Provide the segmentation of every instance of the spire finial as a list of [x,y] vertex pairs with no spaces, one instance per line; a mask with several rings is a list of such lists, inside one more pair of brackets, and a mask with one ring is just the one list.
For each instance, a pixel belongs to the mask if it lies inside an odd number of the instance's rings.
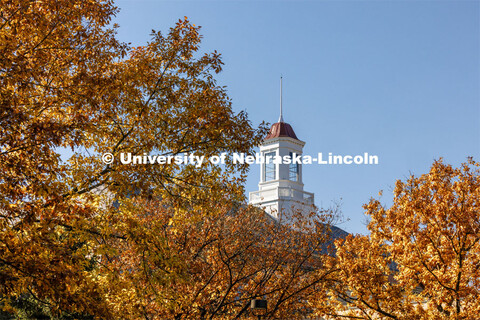
[[284,122],[283,117],[282,96],[282,76],[281,74],[280,81],[280,115],[278,123],[279,122]]

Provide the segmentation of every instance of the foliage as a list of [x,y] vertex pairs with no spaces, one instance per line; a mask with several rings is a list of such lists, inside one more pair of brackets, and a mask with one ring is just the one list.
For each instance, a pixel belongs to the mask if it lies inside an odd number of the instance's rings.
[[[198,219],[176,219],[171,206],[155,201],[140,200],[134,207],[119,209],[126,213],[119,215],[115,226],[128,232],[128,238],[113,245],[119,254],[104,263],[120,277],[116,291],[110,293],[110,299],[116,301],[121,308],[119,312],[129,318],[136,318],[140,309],[143,317],[147,319],[232,319],[253,317],[250,311],[250,300],[257,298],[267,299],[269,307],[263,319],[275,319],[279,317],[291,319],[302,319],[313,312],[307,302],[309,298],[322,296],[326,284],[332,281],[331,275],[334,271],[331,257],[319,254],[330,239],[329,226],[335,216],[332,212],[317,214],[313,211],[309,220],[299,213],[295,219],[296,229],[277,223],[262,211],[255,208],[237,206],[231,207],[219,202],[207,216],[198,215]],[[121,303],[123,301],[136,301],[135,305]],[[136,215],[143,215],[139,225]]]
[[377,199],[364,206],[371,218],[368,228],[371,232],[370,236],[350,236],[344,241],[337,241],[338,267],[337,285],[331,291],[331,314],[348,315],[353,318],[372,319],[477,319],[480,312],[480,242],[480,173],[479,164],[470,159],[458,169],[439,161],[434,162],[429,173],[416,177],[412,176],[405,182],[397,181],[395,189],[393,205],[389,208],[383,207]]
[[[111,0],[57,0],[53,1],[5,0],[0,3],[0,173],[0,296],[4,311],[15,313],[39,310],[44,314],[59,318],[78,317],[82,315],[111,319],[118,318],[118,312],[129,300],[130,290],[124,291],[123,300],[110,299],[110,295],[126,283],[110,260],[127,253],[121,251],[116,242],[152,236],[163,242],[161,234],[132,237],[136,228],[118,227],[120,222],[138,226],[143,224],[142,215],[130,216],[123,208],[132,208],[137,198],[163,199],[172,208],[175,219],[196,219],[195,215],[207,216],[219,199],[227,203],[242,199],[242,182],[247,171],[247,166],[228,163],[224,166],[208,164],[198,169],[188,165],[124,165],[118,161],[120,153],[173,155],[191,152],[208,157],[223,152],[251,152],[260,140],[266,128],[253,129],[244,112],[234,113],[224,87],[217,86],[214,74],[221,72],[222,62],[218,53],[199,55],[200,31],[186,19],[180,21],[165,35],[159,32],[152,32],[152,40],[144,47],[131,48],[116,39],[115,28],[108,25],[117,11]],[[183,276],[179,260],[170,262],[178,273],[160,281],[165,284]],[[117,160],[109,165],[102,164],[101,155],[107,152],[112,153]],[[61,151],[71,150],[72,156],[66,162],[61,159]],[[122,203],[121,210],[111,204]],[[29,308],[32,298],[37,305]]]

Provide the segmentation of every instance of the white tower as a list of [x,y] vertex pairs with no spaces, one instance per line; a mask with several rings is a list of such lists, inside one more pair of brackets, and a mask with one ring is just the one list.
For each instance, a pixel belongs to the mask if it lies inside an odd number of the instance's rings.
[[[264,207],[266,212],[276,219],[288,222],[290,214],[294,211],[301,210],[302,212],[311,211],[314,204],[314,195],[303,190],[304,185],[302,181],[302,168],[301,164],[294,163],[290,164],[276,164],[271,161],[270,162],[261,164],[259,190],[249,194],[249,203],[257,206]],[[278,122],[273,124],[268,134],[260,146],[260,151],[262,158],[266,159],[274,156],[278,156],[282,157],[289,156],[293,157],[302,155],[304,142],[298,139],[291,126],[283,121],[282,106],[282,92],[280,98],[280,117]]]

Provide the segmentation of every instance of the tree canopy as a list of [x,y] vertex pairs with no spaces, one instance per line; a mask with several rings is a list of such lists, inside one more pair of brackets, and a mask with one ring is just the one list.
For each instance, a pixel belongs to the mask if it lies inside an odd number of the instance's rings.
[[389,208],[382,205],[379,200],[373,199],[365,207],[367,214],[372,218],[368,226],[371,233],[369,236],[350,236],[343,241],[337,241],[337,265],[339,272],[336,285],[331,290],[334,306],[331,314],[348,315],[352,318],[375,319],[477,319],[480,312],[480,227],[480,171],[478,163],[471,160],[457,169],[440,161],[434,162],[429,173],[417,177],[412,176],[406,181],[397,181],[395,188],[393,205]]
[[[0,302],[1,318],[39,319],[233,319],[254,317],[249,310],[250,299],[267,298],[266,319],[315,317],[381,319],[475,319],[479,313],[480,166],[472,160],[457,169],[436,160],[429,173],[396,183],[394,203],[389,209],[375,199],[364,207],[371,218],[369,236],[351,236],[336,242],[336,256],[327,248],[331,242],[331,226],[336,211],[312,211],[310,215],[294,214],[295,225],[282,226],[258,209],[245,206],[243,184],[249,166],[231,162],[233,152],[252,153],[266,132],[264,124],[254,129],[245,112],[234,112],[225,87],[219,85],[215,77],[224,66],[219,52],[200,53],[200,28],[182,18],[166,33],[153,31],[149,43],[135,48],[119,41],[112,20],[118,10],[110,0],[3,0],[0,4]],[[156,155],[174,156],[188,153],[208,157],[226,154],[226,164],[205,163],[198,168],[191,164],[125,164],[118,160],[123,152],[141,156]],[[113,155],[113,162],[102,161],[105,154]]]
[[[244,112],[235,113],[225,88],[217,84],[214,75],[221,71],[223,63],[218,52],[201,54],[199,29],[184,18],[166,33],[153,32],[150,43],[141,47],[130,47],[116,39],[116,26],[110,24],[117,11],[111,0],[61,0],[55,1],[6,0],[1,2],[0,27],[0,192],[0,295],[4,309],[11,311],[29,299],[33,299],[50,313],[77,316],[82,314],[113,319],[118,308],[107,296],[116,289],[118,273],[105,261],[121,254],[111,241],[134,239],[135,227],[142,223],[139,215],[129,220],[122,214],[140,197],[160,200],[163,206],[174,208],[174,218],[195,219],[199,215],[207,215],[219,200],[227,204],[243,197],[242,183],[248,166],[228,162],[224,165],[206,164],[199,169],[188,165],[127,165],[118,161],[119,153],[177,155],[185,152],[208,156],[236,152],[251,153],[262,137],[265,128],[254,129]],[[117,160],[110,164],[102,163],[103,153],[111,153]],[[73,154],[67,161],[61,155],[66,149]],[[129,228],[119,228],[118,221],[127,224]],[[131,293],[127,289],[124,299]]]

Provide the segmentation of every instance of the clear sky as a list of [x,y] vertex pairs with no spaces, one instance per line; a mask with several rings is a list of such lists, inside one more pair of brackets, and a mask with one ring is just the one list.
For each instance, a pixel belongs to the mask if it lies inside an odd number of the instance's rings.
[[[338,226],[352,233],[367,233],[362,205],[383,190],[382,202],[390,204],[395,179],[404,179],[412,173],[418,175],[427,171],[434,160],[443,157],[445,162],[458,166],[470,155],[480,162],[480,1],[200,1],[122,0],[115,3],[121,10],[115,21],[120,25],[119,38],[135,46],[147,44],[152,29],[166,32],[179,19],[187,16],[193,24],[202,26],[203,41],[202,51],[218,51],[223,55],[224,70],[217,78],[220,85],[226,85],[236,111],[246,110],[255,126],[263,120],[273,123],[279,119],[279,76],[283,75],[283,101],[285,121],[291,124],[300,140],[307,142],[303,153],[313,155],[319,153],[354,154],[366,152],[379,156],[380,164],[375,166],[346,166],[304,165],[305,191],[315,192],[316,205],[326,207],[341,199],[344,218],[349,220]],[[259,167],[253,166],[246,187],[248,191],[258,190]]]

